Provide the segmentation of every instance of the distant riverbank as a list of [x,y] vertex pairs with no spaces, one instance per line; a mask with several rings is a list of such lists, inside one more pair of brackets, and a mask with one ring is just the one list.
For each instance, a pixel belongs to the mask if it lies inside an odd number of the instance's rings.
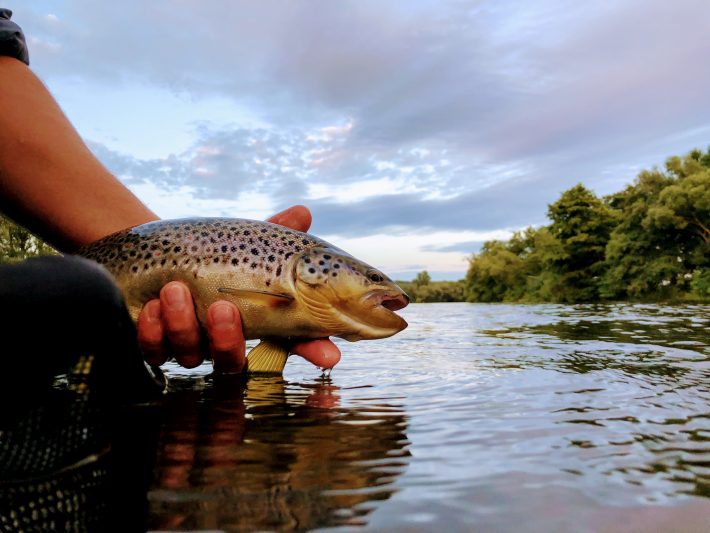
[[529,227],[516,233],[507,241],[486,241],[479,252],[471,255],[466,279],[455,282],[432,282],[427,272],[420,272],[416,279],[401,285],[416,302],[453,301],[529,303],[634,302],[668,302],[689,303],[710,301],[710,150],[694,150],[682,157],[675,156],[668,159],[663,170],[655,169],[641,171],[633,183],[620,192],[599,198],[581,183],[563,193],[548,209],[549,226]]

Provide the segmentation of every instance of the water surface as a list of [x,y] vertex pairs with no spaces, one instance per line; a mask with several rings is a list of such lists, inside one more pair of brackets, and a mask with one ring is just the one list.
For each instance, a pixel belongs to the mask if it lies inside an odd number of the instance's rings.
[[345,528],[356,530],[484,530],[569,531],[706,529],[710,523],[710,337],[710,306],[418,304],[401,311],[411,326],[393,339],[341,344],[343,359],[327,381],[317,370],[297,358],[290,359],[283,379],[254,379],[245,384],[210,380],[208,364],[191,371],[168,365],[171,388],[166,401],[152,483],[148,493],[150,526],[155,529],[202,529],[221,530]]

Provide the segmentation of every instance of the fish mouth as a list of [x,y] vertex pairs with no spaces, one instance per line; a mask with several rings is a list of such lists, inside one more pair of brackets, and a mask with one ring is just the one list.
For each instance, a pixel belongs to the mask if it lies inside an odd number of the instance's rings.
[[410,302],[409,296],[402,292],[397,294],[390,294],[388,293],[371,295],[374,297],[379,299],[379,305],[392,312],[402,309],[407,306]]
[[407,306],[410,301],[408,296],[402,291],[385,291],[379,290],[366,294],[361,300],[365,306],[369,311],[366,317],[361,317],[366,325],[373,329],[372,333],[374,338],[380,338],[393,335],[398,332],[403,330],[408,326],[407,322],[394,312]]

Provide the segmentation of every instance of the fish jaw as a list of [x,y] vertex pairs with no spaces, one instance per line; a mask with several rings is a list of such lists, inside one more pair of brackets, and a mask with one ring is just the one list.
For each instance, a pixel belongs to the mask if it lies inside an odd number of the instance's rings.
[[353,321],[358,323],[357,332],[340,336],[346,340],[351,341],[386,338],[392,336],[408,327],[408,322],[394,312],[408,306],[409,298],[399,287],[388,290],[375,290],[363,296],[359,301],[357,306],[348,317]]

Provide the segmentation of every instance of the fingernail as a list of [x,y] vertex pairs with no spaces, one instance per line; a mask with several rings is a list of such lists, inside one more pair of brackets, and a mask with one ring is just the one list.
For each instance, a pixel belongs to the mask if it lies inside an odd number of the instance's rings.
[[234,311],[231,305],[227,304],[219,304],[213,305],[210,309],[211,317],[214,325],[218,326],[227,325],[232,325],[234,321],[235,317]]
[[165,299],[171,310],[178,311],[184,308],[186,304],[186,296],[184,288],[181,286],[176,284],[166,286],[164,290],[165,292]]
[[160,305],[158,301],[154,302],[147,303],[146,309],[148,320],[152,322],[160,321]]

